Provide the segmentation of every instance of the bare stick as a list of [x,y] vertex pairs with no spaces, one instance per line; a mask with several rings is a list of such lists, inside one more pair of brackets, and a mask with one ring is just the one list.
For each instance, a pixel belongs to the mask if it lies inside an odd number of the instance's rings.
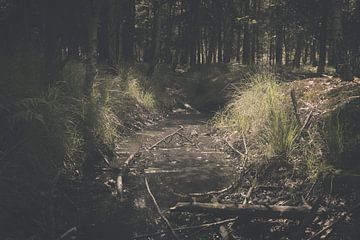
[[[172,230],[176,231],[193,230],[212,227],[229,223],[234,222],[238,220],[238,217],[234,218],[232,218],[215,222],[211,223],[209,223],[193,226],[187,227],[183,227],[175,228]],[[160,235],[166,232],[166,231],[162,232],[158,232],[149,234],[140,235],[132,238],[133,240],[138,239],[150,237]]]
[[176,134],[180,136],[185,139],[194,146],[197,146],[195,147],[199,148],[198,145],[191,140],[189,138],[182,134],[178,132]]
[[158,213],[160,216],[164,221],[167,225],[174,238],[177,240],[181,240],[180,239],[176,234],[169,221],[162,213],[153,194],[152,193],[146,176],[145,178],[145,182],[147,189],[148,192],[156,208]]
[[311,118],[313,114],[313,109],[307,116],[307,117],[304,122],[304,123],[298,132],[296,136],[296,139],[300,137],[305,128],[307,128],[308,125]]
[[246,156],[248,154],[248,150],[246,142],[246,140],[244,132],[242,132],[243,144],[244,144],[245,154]]
[[307,240],[311,240],[315,239],[321,235],[321,234],[330,229],[334,227],[333,226],[344,219],[348,216],[355,210],[360,207],[360,204],[356,205],[352,208],[346,213],[342,214],[339,218],[331,223],[331,224],[324,228],[319,231]]
[[241,182],[243,178],[250,170],[250,168],[243,173],[240,173],[240,176],[237,178],[228,186],[227,187],[220,190],[215,191],[211,191],[202,193],[189,193],[188,195],[192,197],[196,197],[203,196],[211,195],[222,194],[226,192],[236,188]]
[[246,205],[234,203],[210,203],[188,202],[178,202],[175,206],[170,208],[171,211],[183,212],[200,213],[208,213],[217,215],[236,216],[244,216],[252,218],[280,218],[297,219],[301,219],[305,217],[310,212],[311,208],[310,206],[290,206],[268,205]]
[[251,186],[248,191],[246,196],[245,197],[244,202],[243,200],[243,205],[246,205],[248,200],[250,197],[254,188],[255,187]]
[[294,88],[293,90],[292,88],[290,93],[293,107],[293,109],[297,122],[300,123],[300,118],[298,112],[298,106],[296,98],[295,92]]
[[135,158],[139,151],[139,149],[129,156],[123,165],[120,172],[119,173],[116,180],[117,184],[117,191],[120,196],[122,202],[123,198],[124,200],[123,196],[124,182],[123,184],[124,176],[127,176],[130,168],[130,166]]
[[77,227],[73,227],[71,228],[56,239],[57,240],[62,240],[63,239],[73,232],[77,231],[78,230]]
[[235,148],[234,147],[228,140],[224,138],[224,140],[231,149],[239,155],[242,155],[240,156],[244,157],[247,156]]
[[176,134],[180,131],[184,129],[184,127],[183,126],[179,126],[181,127],[172,133],[164,137],[158,141],[149,148],[147,149],[151,150],[164,141],[170,137],[174,136]]

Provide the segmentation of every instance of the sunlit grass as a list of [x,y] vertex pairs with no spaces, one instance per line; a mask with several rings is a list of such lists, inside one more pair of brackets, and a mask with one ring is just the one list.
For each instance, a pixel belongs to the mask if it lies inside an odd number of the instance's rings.
[[291,153],[295,147],[295,141],[298,130],[298,125],[291,111],[291,107],[289,98],[283,91],[277,80],[276,75],[269,70],[264,70],[253,75],[247,80],[247,84],[236,91],[232,100],[224,111],[217,114],[214,119],[215,126],[228,132],[232,132],[236,131],[250,135],[254,146],[262,146],[261,152],[268,157],[283,157],[287,158]]

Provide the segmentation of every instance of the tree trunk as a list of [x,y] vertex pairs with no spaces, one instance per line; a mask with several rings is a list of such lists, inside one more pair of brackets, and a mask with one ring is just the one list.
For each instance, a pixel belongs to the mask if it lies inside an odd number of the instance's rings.
[[234,20],[234,15],[233,10],[235,6],[234,6],[232,1],[228,1],[225,5],[225,13],[224,32],[224,54],[223,59],[224,63],[228,63],[231,61],[233,49],[233,39],[234,23],[233,18]]
[[276,40],[275,46],[276,50],[276,64],[277,66],[281,66],[283,63],[283,52],[284,38],[284,34],[283,27],[280,23],[278,27],[277,25],[276,34]]
[[320,32],[319,41],[319,62],[317,70],[318,73],[323,73],[325,72],[326,60],[326,52],[327,38],[328,18],[328,1],[326,0],[322,0],[322,15]]
[[304,43],[304,34],[302,31],[297,34],[296,42],[296,46],[295,55],[293,61],[293,67],[296,68],[300,68],[301,54],[303,49]]
[[[250,49],[251,45],[250,40],[251,40],[250,35],[250,28],[249,23],[250,19],[248,18],[247,18],[244,23],[244,27],[243,46],[243,54],[242,58],[243,64],[247,65],[250,64]],[[244,9],[246,16],[249,16],[250,12],[250,0],[246,0],[244,4],[245,4]]]
[[216,20],[216,25],[217,43],[217,61],[219,62],[223,62],[223,39],[222,35],[223,29],[223,5],[221,1],[215,1]]
[[122,46],[123,61],[126,62],[132,62],[134,59],[134,45],[135,23],[135,1],[133,0],[123,0],[122,9],[122,11],[124,16],[123,20],[122,33],[123,42],[122,40],[123,48]]
[[311,43],[310,50],[310,61],[312,66],[315,67],[318,65],[316,54],[317,53],[316,49],[317,51],[316,45],[316,41],[314,38]]
[[119,33],[119,18],[120,6],[118,5],[118,1],[114,0],[107,0],[107,32],[108,36],[107,38],[108,42],[107,46],[108,50],[108,64],[111,66],[115,66],[118,62],[118,49],[117,45],[118,43],[118,39],[117,37]]
[[300,206],[296,207],[292,206],[262,205],[236,204],[207,203],[189,202],[179,202],[169,210],[175,211],[194,212],[207,213],[219,215],[234,216],[241,216],[247,218],[280,218],[297,219],[301,219],[305,217],[310,212],[311,208],[310,206]]
[[87,48],[86,71],[85,76],[83,90],[84,95],[89,98],[91,96],[92,92],[93,85],[97,71],[96,67],[97,63],[97,58],[98,52],[97,48],[98,42],[98,26],[101,8],[103,1],[99,0],[92,0],[90,6],[89,12],[90,12],[88,20],[88,27]]
[[152,38],[152,54],[147,75],[150,77],[152,76],[155,70],[155,68],[159,60],[160,55],[161,41],[161,10],[162,6],[158,0],[154,0],[156,1],[153,1],[154,15],[153,40]]
[[353,80],[353,77],[350,65],[349,65],[347,57],[345,50],[343,38],[342,13],[342,5],[343,1],[341,0],[332,0],[331,3],[332,3],[333,23],[332,28],[333,32],[333,43],[335,56],[335,64],[337,68],[337,72],[341,75],[341,79],[344,81],[349,81]]

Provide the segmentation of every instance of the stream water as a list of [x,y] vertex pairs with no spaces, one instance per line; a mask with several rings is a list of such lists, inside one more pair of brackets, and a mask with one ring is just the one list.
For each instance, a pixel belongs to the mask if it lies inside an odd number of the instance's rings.
[[[230,184],[236,175],[236,161],[222,152],[217,145],[216,140],[209,135],[210,130],[206,123],[210,116],[201,114],[193,114],[177,113],[171,115],[158,124],[127,138],[117,149],[119,155],[127,156],[138,149],[148,149],[158,141],[182,127],[181,133],[168,138],[163,142],[157,145],[151,150],[141,150],[141,154],[132,165],[129,177],[126,181],[128,203],[132,209],[128,223],[132,236],[154,232],[167,229],[155,208],[144,183],[145,176],[148,180],[150,188],[163,212],[184,198],[179,196],[184,194],[196,192],[203,192],[222,189]],[[186,214],[166,214],[174,227],[192,224],[193,220]],[[171,239],[171,236],[164,234],[153,239]],[[186,233],[183,238],[190,239]]]

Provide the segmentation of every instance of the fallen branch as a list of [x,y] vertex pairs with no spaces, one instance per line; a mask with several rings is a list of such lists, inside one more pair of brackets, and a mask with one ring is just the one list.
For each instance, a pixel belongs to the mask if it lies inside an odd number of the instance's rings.
[[248,150],[246,142],[246,140],[244,132],[242,132],[242,137],[245,151],[245,155],[248,155]]
[[294,233],[291,239],[295,240],[299,240],[303,239],[305,232],[306,228],[313,222],[317,214],[317,212],[320,206],[321,200],[321,198],[317,198],[312,205],[312,209],[311,209],[309,214],[304,219],[301,223],[298,229]]
[[199,148],[199,146],[187,137],[184,135],[178,132],[176,134],[180,136],[186,140],[190,143],[197,148]]
[[302,126],[298,132],[295,138],[297,140],[302,134],[305,128],[307,128],[308,125],[313,114],[313,109],[307,116]]
[[323,233],[328,230],[333,228],[335,224],[336,224],[344,219],[351,214],[358,208],[360,208],[360,204],[358,204],[353,207],[347,212],[342,214],[339,218],[335,220],[330,224],[326,227],[325,227],[319,231],[307,240],[312,240],[317,238],[318,237]]
[[226,142],[228,146],[235,152],[239,155],[243,157],[244,157],[247,155],[243,153],[236,149],[228,140],[224,138],[225,144]]
[[292,88],[290,93],[293,107],[294,114],[298,123],[300,123],[300,119],[298,111],[298,106],[296,98],[295,90],[293,89]]
[[150,150],[151,150],[161,143],[163,142],[170,137],[174,136],[176,134],[180,131],[184,129],[183,125],[182,127],[181,125],[180,128],[168,135],[164,137],[158,141],[149,148],[147,149]]
[[188,196],[195,197],[205,196],[212,195],[222,194],[238,187],[242,181],[243,177],[250,171],[250,168],[248,168],[244,173],[240,173],[240,176],[236,179],[228,186],[220,190],[204,192],[202,193],[189,193]]
[[71,228],[64,233],[60,236],[57,238],[55,239],[57,240],[61,240],[63,239],[73,232],[77,231],[78,229],[77,227],[73,227]]
[[209,203],[187,202],[179,202],[173,207],[169,209],[172,211],[191,212],[195,212],[208,213],[222,215],[233,215],[240,216],[240,215],[253,218],[277,218],[296,219],[300,219],[306,216],[310,211],[312,207],[306,206],[288,206],[266,205],[254,205],[232,204]]
[[248,191],[244,199],[243,204],[244,205],[246,205],[248,200],[250,197],[254,188],[255,187],[251,186]]
[[153,194],[152,193],[150,188],[149,185],[147,178],[145,176],[145,182],[147,190],[156,208],[158,213],[160,216],[164,221],[167,225],[171,233],[176,240],[179,240],[179,238],[176,234],[169,221],[162,213]]
[[[204,228],[208,228],[212,227],[229,223],[234,222],[238,220],[237,216],[236,218],[232,218],[215,222],[211,223],[209,223],[193,226],[188,227],[184,227],[174,228],[173,230],[177,232],[177,231],[192,230],[200,229]],[[149,234],[139,235],[135,237],[131,238],[135,240],[136,239],[146,238],[160,235],[169,231],[160,231],[158,232]]]
[[124,187],[123,178],[127,176],[130,169],[130,167],[135,158],[139,152],[139,148],[137,151],[130,155],[124,163],[117,177],[116,183],[117,187],[117,191],[120,196],[121,200],[123,200],[123,191]]

